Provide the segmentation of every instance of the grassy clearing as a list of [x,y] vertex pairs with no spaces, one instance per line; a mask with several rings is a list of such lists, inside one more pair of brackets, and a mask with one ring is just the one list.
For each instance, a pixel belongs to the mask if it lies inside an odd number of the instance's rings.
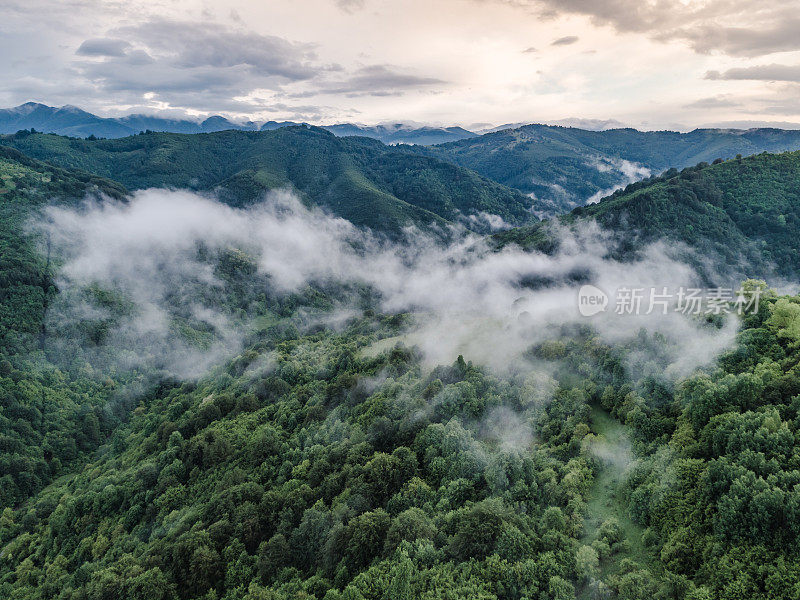
[[[596,435],[590,447],[603,465],[596,475],[588,496],[583,544],[597,548],[603,548],[603,540],[608,538],[609,521],[618,524],[618,541],[610,544],[610,550],[600,552],[599,579],[605,581],[611,576],[618,573],[622,560],[627,558],[643,565],[651,565],[652,559],[642,541],[643,528],[631,520],[620,491],[621,485],[625,480],[627,470],[634,460],[626,428],[600,407],[592,406],[592,432]],[[591,598],[588,587],[578,597]]]

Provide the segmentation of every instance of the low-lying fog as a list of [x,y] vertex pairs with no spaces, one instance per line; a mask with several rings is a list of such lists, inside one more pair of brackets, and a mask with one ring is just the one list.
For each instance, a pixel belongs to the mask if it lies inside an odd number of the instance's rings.
[[[525,252],[513,246],[495,252],[485,238],[461,230],[449,244],[411,228],[400,241],[388,241],[316,209],[307,208],[289,192],[272,193],[261,203],[246,209],[233,208],[192,192],[152,189],[135,193],[128,202],[88,202],[78,208],[50,207],[33,227],[47,234],[60,261],[58,280],[61,296],[51,315],[61,326],[119,308],[103,308],[86,300],[85,288],[118,290],[133,306],[111,320],[106,340],[122,349],[148,348],[127,354],[132,364],[144,356],[180,376],[196,376],[210,365],[239,350],[247,328],[227,312],[200,298],[211,297],[222,286],[211,263],[203,258],[209,252],[237,249],[254,258],[258,275],[267,276],[272,292],[287,295],[313,283],[355,282],[376,290],[383,312],[414,312],[416,324],[404,339],[418,346],[430,365],[452,363],[457,355],[500,371],[518,362],[527,348],[550,337],[566,324],[592,325],[602,339],[615,344],[635,337],[642,327],[662,333],[669,342],[671,363],[664,375],[677,378],[710,361],[734,340],[736,318],[719,328],[701,325],[700,320],[670,311],[636,315],[615,313],[613,294],[618,288],[689,288],[698,279],[691,268],[673,256],[668,245],[656,244],[642,248],[636,261],[622,262],[609,257],[615,240],[593,224],[555,232],[560,238],[559,250],[553,255]],[[177,337],[169,308],[177,303],[214,335],[201,351]],[[578,312],[578,289],[588,282],[612,295],[608,309],[590,318]],[[346,316],[357,312],[356,304],[341,303],[334,313]],[[641,312],[646,312],[646,293]]]

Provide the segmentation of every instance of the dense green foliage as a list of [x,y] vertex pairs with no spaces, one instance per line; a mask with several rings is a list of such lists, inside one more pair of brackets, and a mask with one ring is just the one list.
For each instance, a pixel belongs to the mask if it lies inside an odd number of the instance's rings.
[[[672,168],[659,177],[632,184],[594,205],[578,208],[561,219],[565,224],[594,219],[606,228],[621,233],[625,249],[635,249],[645,243],[665,238],[684,243],[703,259],[713,260],[723,270],[765,277],[775,271],[785,277],[793,277],[800,273],[797,257],[800,252],[800,152],[777,154],[767,154],[716,162],[711,165],[704,163],[678,171]],[[516,243],[525,247],[546,247],[553,242],[542,225],[497,234],[501,243]]]
[[522,224],[536,220],[529,211],[531,200],[520,193],[483,178],[472,172],[432,158],[408,154],[368,138],[338,138],[323,129],[297,126],[262,132],[228,131],[197,135],[150,133],[114,140],[86,140],[25,132],[0,138],[0,143],[13,146],[30,156],[66,167],[82,169],[114,179],[132,190],[151,187],[173,187],[220,191],[225,202],[241,206],[258,200],[266,190],[289,187],[295,189],[309,202],[324,206],[356,224],[394,233],[409,223],[425,225],[457,220],[461,217],[486,212],[500,216],[511,224]]
[[798,372],[800,317],[800,298],[772,298],[762,304],[758,313],[746,317],[737,348],[721,358],[715,371],[694,376],[679,385],[668,401],[639,400],[608,393],[603,396],[603,405],[631,428],[635,442],[646,456],[634,468],[626,484],[630,516],[646,528],[643,538],[670,573],[691,577],[699,587],[692,598],[795,599],[800,591],[800,443],[800,376]]
[[93,176],[52,167],[30,159],[9,148],[0,149],[0,506],[9,506],[29,497],[55,477],[69,470],[84,453],[95,449],[117,422],[116,416],[103,409],[110,392],[110,382],[88,378],[78,371],[65,372],[48,363],[45,357],[47,332],[44,328],[44,318],[48,304],[56,293],[47,259],[36,248],[37,240],[24,233],[25,222],[31,211],[53,199],[71,203],[89,193],[120,198],[125,191],[116,184]]
[[[333,282],[310,285],[294,293],[278,293],[242,248],[201,254],[221,284],[211,295],[190,300],[213,305],[248,330],[242,349],[196,380],[181,381],[151,366],[118,369],[112,319],[132,310],[124,297],[95,285],[79,292],[112,315],[88,313],[82,323],[45,326],[45,315],[64,294],[55,288],[46,242],[24,232],[27,217],[48,201],[71,203],[88,192],[120,197],[125,190],[102,178],[49,166],[0,146],[0,241],[3,283],[0,310],[0,597],[17,599],[390,600],[411,598],[566,600],[570,598],[788,600],[800,595],[800,298],[765,294],[758,312],[743,318],[736,345],[711,366],[677,382],[662,377],[670,355],[665,338],[645,332],[623,344],[607,345],[588,327],[570,327],[526,352],[532,367],[498,375],[455,356],[452,364],[428,369],[415,349],[394,343],[413,327],[414,315],[382,314],[371,290]],[[763,263],[775,260],[787,275],[795,252],[799,155],[759,156],[667,173],[565,217],[567,224],[589,217],[629,235],[630,245],[666,236],[700,250],[714,243],[719,253],[733,239]],[[143,176],[161,160],[163,184],[188,185],[172,162],[179,155],[194,178],[200,176],[203,159],[219,171],[194,185],[205,189],[227,180],[231,191],[249,179],[240,172],[226,173],[213,159],[219,148],[193,159],[189,149],[171,155],[167,143],[199,143],[180,136],[145,135],[111,142],[35,136],[19,136],[59,156],[101,165],[101,173],[127,165],[120,178]],[[361,173],[411,185],[429,159],[395,164],[393,153],[364,140],[338,141],[353,152]],[[282,136],[311,136],[291,162],[276,157],[266,173],[326,194],[297,166],[327,156],[328,133],[288,128]],[[177,334],[202,349],[214,335],[181,311],[191,288],[176,294],[170,317]],[[505,233],[499,241],[539,247],[556,243],[543,227]],[[343,304],[357,308],[339,328],[316,318]],[[114,161],[106,144],[133,144],[125,160]],[[616,444],[612,470],[600,444],[612,438]],[[58,150],[73,143],[86,144],[84,152]],[[720,319],[711,319],[701,327],[720,327]]]
[[473,170],[489,178],[550,203],[550,214],[564,212],[594,196],[630,181],[630,177],[622,175],[620,161],[625,160],[658,173],[670,168],[681,168],[721,158],[732,158],[738,154],[749,155],[765,151],[776,152],[800,149],[800,132],[774,129],[757,129],[745,131],[702,129],[683,134],[669,131],[642,132],[632,129],[618,129],[606,131],[589,131],[573,128],[538,125],[528,125],[517,129],[512,129],[431,147],[412,149]]
[[[279,342],[266,339],[199,384],[165,388],[142,401],[129,424],[119,429],[101,457],[18,513],[4,513],[2,592],[19,597],[160,598],[383,598],[388,588],[404,589],[408,597],[490,598],[572,594],[574,538],[580,529],[581,495],[591,478],[587,461],[579,457],[583,404],[571,393],[539,417],[549,423],[543,444],[524,453],[499,452],[496,440],[481,438],[480,420],[501,405],[532,418],[537,412],[532,391],[494,379],[462,361],[423,377],[412,354],[399,348],[368,359],[358,352],[377,335],[369,320],[356,322],[342,335],[322,333]],[[267,355],[275,370],[250,369]],[[380,326],[378,336],[394,332],[391,320]]]

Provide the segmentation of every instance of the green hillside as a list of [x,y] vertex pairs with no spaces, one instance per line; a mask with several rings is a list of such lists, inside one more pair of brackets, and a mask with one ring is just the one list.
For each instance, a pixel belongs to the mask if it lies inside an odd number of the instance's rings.
[[[670,168],[682,168],[704,162],[763,152],[780,152],[800,149],[800,131],[770,129],[738,130],[701,129],[686,133],[663,131],[644,132],[632,129],[619,129],[604,131],[590,131],[573,128],[538,125],[530,125],[464,140],[413,150],[472,169],[488,178],[536,197],[543,203],[549,204],[549,214],[563,213],[597,195],[606,195],[614,188],[642,178],[642,173],[622,173],[637,165],[656,175]],[[622,160],[629,161],[633,165],[621,165]]]
[[106,382],[88,379],[77,371],[61,371],[46,360],[48,333],[44,326],[44,318],[49,304],[57,293],[47,255],[46,241],[25,234],[25,224],[32,211],[49,202],[73,203],[92,193],[119,198],[126,192],[117,184],[89,174],[56,168],[28,158],[11,149],[0,147],[0,505],[8,506],[29,497],[54,478],[69,470],[83,454],[96,448],[102,437],[110,432],[116,418],[103,408],[111,392]]
[[83,169],[118,181],[131,190],[153,187],[171,187],[221,191],[223,199],[234,205],[250,204],[260,198],[266,190],[289,187],[297,191],[308,202],[324,206],[357,224],[393,232],[410,223],[426,224],[457,220],[461,217],[488,211],[516,225],[536,221],[529,210],[532,201],[522,194],[483,178],[472,172],[432,158],[410,155],[368,138],[338,138],[323,129],[297,126],[262,132],[227,131],[205,134],[148,133],[115,140],[87,140],[40,134],[19,134],[0,138],[0,143],[12,146],[32,157],[65,167]]
[[[345,282],[310,283],[291,293],[277,290],[244,249],[197,247],[197,259],[216,278],[212,294],[186,284],[168,297],[170,330],[202,350],[216,331],[187,317],[188,304],[211,308],[245,331],[241,348],[196,379],[182,379],[149,362],[123,367],[130,353],[146,353],[148,348],[120,348],[114,323],[135,309],[118,291],[91,284],[77,291],[88,308],[76,324],[46,318],[67,292],[56,285],[60,256],[48,256],[47,239],[35,239],[24,224],[45,203],[73,204],[89,192],[121,199],[126,190],[104,178],[45,164],[0,146],[0,244],[3,282],[0,293],[0,597],[21,600],[407,600],[561,600],[615,597],[624,600],[794,600],[800,588],[800,298],[765,292],[757,312],[742,318],[736,343],[710,366],[676,382],[659,378],[673,358],[665,337],[642,330],[628,341],[608,345],[587,325],[555,328],[549,340],[526,349],[533,368],[497,374],[460,356],[431,370],[418,350],[399,343],[413,327],[415,315],[384,313],[372,289]],[[793,271],[800,155],[761,155],[671,172],[563,217],[568,226],[591,217],[625,235],[629,250],[658,237],[682,241],[701,254],[711,247],[737,265],[744,250],[724,252],[733,242],[748,248],[746,257]],[[370,188],[378,176],[411,182],[386,149],[386,165],[365,144],[370,160],[335,184],[314,188],[337,199],[336,186]],[[502,233],[497,241],[532,247],[558,244],[544,225]],[[273,153],[264,188],[276,172],[312,190],[311,170]],[[222,171],[195,186],[212,190],[217,181],[251,181],[254,177]],[[344,304],[352,310],[336,327],[324,320]],[[85,156],[108,157],[100,142],[90,142]],[[230,202],[245,202],[248,195],[230,184]],[[37,145],[68,143],[56,136],[40,136]],[[173,168],[169,185],[188,185]],[[174,154],[189,163],[191,153]]]
[[[679,171],[672,169],[660,177],[633,184],[596,204],[578,208],[562,218],[563,223],[576,223],[591,219],[623,235],[623,247],[632,250],[644,243],[664,238],[685,243],[699,255],[718,262],[723,267],[743,270],[746,274],[766,276],[774,269],[782,277],[796,278],[800,271],[800,159],[800,152],[774,154],[763,154],[711,164],[704,163]],[[524,247],[545,246],[549,239],[545,227],[537,225],[501,233],[497,237],[501,244],[516,243]]]
[[[140,399],[128,423],[117,426],[107,445],[81,468],[15,508],[4,510],[0,524],[0,594],[15,598],[346,599],[380,600],[402,598],[563,599],[611,592],[626,600],[657,598],[734,598],[742,590],[750,600],[790,600],[800,584],[797,477],[797,334],[800,300],[770,298],[744,326],[737,349],[720,359],[718,370],[694,377],[674,389],[624,376],[627,353],[658,352],[661,340],[642,336],[630,347],[612,348],[578,335],[533,350],[542,360],[553,361],[558,383],[550,404],[538,405],[533,381],[500,379],[462,360],[424,375],[413,351],[400,347],[374,354],[363,349],[402,330],[402,319],[361,315],[339,333],[263,332],[245,352],[197,382],[162,386]],[[639,461],[629,476],[609,479],[593,450],[595,440],[609,434],[608,413],[625,425]],[[535,441],[511,450],[479,424],[505,409],[536,428]],[[275,368],[261,371],[268,355]]]

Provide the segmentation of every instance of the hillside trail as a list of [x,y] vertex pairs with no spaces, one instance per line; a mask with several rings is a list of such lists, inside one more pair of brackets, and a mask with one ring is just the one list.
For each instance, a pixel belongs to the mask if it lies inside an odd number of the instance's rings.
[[[600,561],[600,581],[606,581],[608,576],[618,571],[620,563],[624,558],[629,558],[640,564],[650,564],[652,559],[650,554],[642,542],[642,534],[645,529],[631,520],[621,490],[626,478],[627,472],[634,460],[629,437],[625,426],[600,407],[593,404],[591,415],[591,431],[597,436],[592,445],[592,449],[602,465],[598,472],[590,489],[587,501],[587,513],[584,524],[584,533],[581,543],[590,546],[599,536],[602,524],[609,520],[614,520],[619,524],[622,542],[611,555]],[[584,589],[578,598],[593,598],[588,589]]]

